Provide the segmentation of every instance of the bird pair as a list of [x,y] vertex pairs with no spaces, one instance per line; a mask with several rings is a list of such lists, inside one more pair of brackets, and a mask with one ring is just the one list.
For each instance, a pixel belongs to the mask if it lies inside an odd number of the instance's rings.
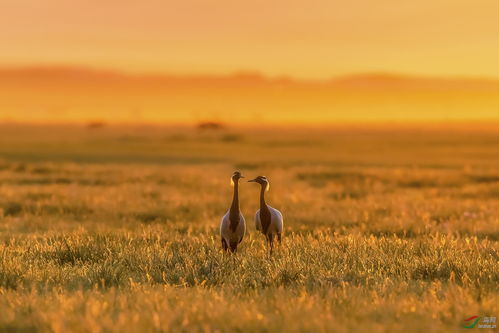
[[[220,232],[222,247],[226,252],[229,248],[232,253],[236,251],[244,236],[246,231],[246,225],[244,217],[240,211],[238,187],[240,178],[244,178],[239,171],[235,171],[231,178],[231,183],[234,187],[234,191],[232,203],[229,209],[222,219],[220,226]],[[256,212],[255,219],[255,225],[257,230],[263,233],[266,238],[271,255],[274,247],[274,236],[276,236],[278,241],[281,242],[283,226],[283,218],[281,213],[276,209],[266,204],[264,196],[265,192],[269,190],[270,187],[268,179],[264,176],[259,176],[254,179],[247,181],[257,183],[261,185],[260,198],[260,209]]]

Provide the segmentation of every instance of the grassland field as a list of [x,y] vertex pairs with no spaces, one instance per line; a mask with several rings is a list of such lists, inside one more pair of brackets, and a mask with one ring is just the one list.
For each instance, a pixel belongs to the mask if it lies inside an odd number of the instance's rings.
[[[463,319],[473,316],[499,316],[499,123],[480,126],[452,125],[341,125],[318,128],[231,128],[203,131],[188,127],[134,126],[108,126],[90,129],[83,126],[0,124],[0,332],[464,332]],[[240,188],[241,206],[249,230],[236,255],[223,254],[218,233],[219,220],[231,203],[230,175],[237,169],[247,177],[266,175],[272,184],[266,201],[283,212],[285,225],[283,243],[269,259],[263,236],[255,231],[253,217],[258,207],[258,185],[243,182]]]

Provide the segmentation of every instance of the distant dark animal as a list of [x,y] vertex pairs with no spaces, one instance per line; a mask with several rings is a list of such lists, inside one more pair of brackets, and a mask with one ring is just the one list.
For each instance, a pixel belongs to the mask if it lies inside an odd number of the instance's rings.
[[200,130],[219,130],[224,128],[225,127],[223,123],[213,121],[210,121],[206,122],[202,122],[197,124],[197,128]]

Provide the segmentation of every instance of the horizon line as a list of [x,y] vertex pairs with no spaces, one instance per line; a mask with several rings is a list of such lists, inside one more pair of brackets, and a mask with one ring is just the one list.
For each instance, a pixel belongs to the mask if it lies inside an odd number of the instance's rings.
[[422,74],[394,71],[382,71],[378,70],[368,71],[361,71],[335,75],[333,74],[323,78],[311,78],[296,76],[288,74],[271,75],[262,71],[251,69],[243,69],[225,72],[181,72],[159,70],[157,71],[141,71],[121,69],[109,67],[104,67],[81,64],[47,63],[34,63],[32,64],[18,64],[14,65],[0,64],[0,71],[26,71],[31,70],[78,71],[92,73],[103,73],[111,75],[134,77],[165,77],[188,78],[220,78],[247,77],[260,78],[264,80],[278,81],[282,80],[298,82],[328,82],[346,79],[367,77],[374,78],[413,79],[448,80],[494,81],[499,83],[499,77],[474,75],[464,75],[460,74],[452,75],[438,75]]
[[0,119],[0,126],[26,126],[45,127],[73,126],[77,127],[90,128],[92,124],[99,124],[99,127],[184,127],[196,128],[199,125],[208,122],[219,123],[222,127],[219,129],[242,128],[256,128],[260,127],[277,128],[331,128],[349,126],[369,127],[374,128],[379,127],[416,127],[420,126],[439,127],[467,127],[468,129],[493,127],[495,130],[499,125],[499,117],[491,117],[487,118],[475,118],[447,119],[443,118],[437,119],[421,119],[413,120],[391,119],[381,119],[377,120],[369,119],[358,119],[318,122],[297,122],[293,121],[285,122],[280,122],[268,121],[257,124],[251,124],[239,121],[233,122],[210,120],[176,121],[159,121],[149,120],[135,121],[131,120],[111,121],[107,119],[87,118],[89,119],[39,120]]

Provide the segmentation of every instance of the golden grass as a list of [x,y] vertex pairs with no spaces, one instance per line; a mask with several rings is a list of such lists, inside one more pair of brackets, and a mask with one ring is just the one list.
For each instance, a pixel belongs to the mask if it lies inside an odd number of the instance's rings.
[[[498,300],[499,133],[493,131],[373,128],[305,130],[277,130],[272,134],[256,129],[198,132],[182,128],[103,128],[99,129],[2,126],[0,137],[0,267],[0,331],[102,331],[190,331],[382,332],[386,331],[427,332],[459,331],[462,320],[471,316],[497,316]],[[229,206],[231,195],[229,176],[236,167],[249,177],[264,173],[273,183],[267,201],[285,214],[285,235],[283,244],[270,259],[265,252],[263,237],[254,231],[253,217],[258,205],[258,187],[244,182],[241,187],[241,205],[250,230],[236,256],[222,254],[217,232],[219,219]]]

